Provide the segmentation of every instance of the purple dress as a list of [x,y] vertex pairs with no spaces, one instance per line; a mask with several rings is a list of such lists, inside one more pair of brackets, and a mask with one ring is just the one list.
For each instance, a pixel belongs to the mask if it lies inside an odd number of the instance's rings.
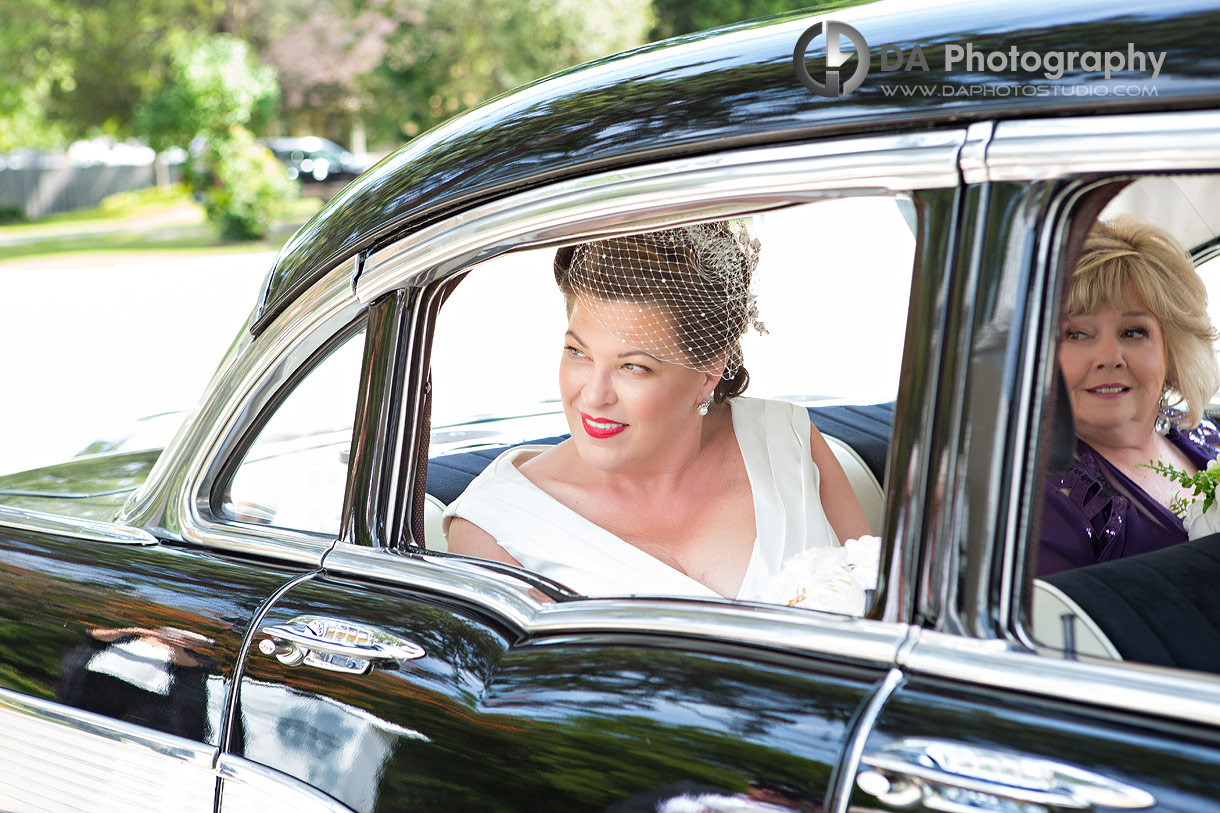
[[[1037,575],[1042,576],[1077,567],[1145,553],[1187,541],[1187,535],[1182,520],[1154,499],[1083,441],[1078,439],[1074,464],[1064,475],[1047,477],[1037,569]],[[1183,434],[1173,427],[1166,437],[1200,470],[1220,452],[1220,429],[1205,419],[1200,426]]]

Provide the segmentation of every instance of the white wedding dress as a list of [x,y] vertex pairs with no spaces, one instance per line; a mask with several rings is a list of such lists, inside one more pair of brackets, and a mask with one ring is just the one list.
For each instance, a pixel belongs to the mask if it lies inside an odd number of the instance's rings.
[[[648,595],[717,597],[713,590],[580,516],[538,488],[517,469],[515,462],[549,448],[545,446],[520,446],[505,451],[483,471],[445,511],[444,528],[454,516],[465,518],[488,533],[523,566],[588,596]],[[839,545],[819,498],[819,471],[811,459],[809,415],[804,408],[787,402],[739,397],[729,401],[733,424],[753,494],[757,537],[737,598],[758,599],[765,583],[788,558],[809,548]]]

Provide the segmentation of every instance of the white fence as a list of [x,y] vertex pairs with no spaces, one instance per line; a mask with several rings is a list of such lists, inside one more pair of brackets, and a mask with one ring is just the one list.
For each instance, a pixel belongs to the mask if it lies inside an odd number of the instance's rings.
[[26,217],[33,218],[56,212],[65,211],[97,205],[106,196],[120,192],[152,186],[156,181],[153,164],[139,166],[122,165],[118,166],[99,165],[82,167],[61,167],[47,168],[37,167],[0,169],[0,206],[15,206],[23,209]]

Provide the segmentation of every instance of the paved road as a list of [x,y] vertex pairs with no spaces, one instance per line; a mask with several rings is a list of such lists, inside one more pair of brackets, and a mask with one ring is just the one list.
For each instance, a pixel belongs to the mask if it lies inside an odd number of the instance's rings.
[[90,257],[48,258],[0,264],[0,378],[4,397],[0,397],[0,474],[64,460],[94,440],[127,431],[137,417],[193,407],[228,345],[245,323],[274,253],[261,252],[248,254],[168,255],[99,255]]

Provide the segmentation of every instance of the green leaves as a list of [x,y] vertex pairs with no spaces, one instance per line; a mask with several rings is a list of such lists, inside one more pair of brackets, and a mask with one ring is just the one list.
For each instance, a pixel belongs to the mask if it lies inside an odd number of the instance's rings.
[[299,186],[287,178],[283,167],[266,148],[257,144],[247,129],[235,124],[224,137],[209,139],[205,161],[211,172],[199,180],[197,185],[208,219],[217,226],[222,238],[230,240],[254,240],[266,236],[274,221],[286,213],[287,205],[299,196]]
[[137,128],[146,135],[154,149],[162,150],[172,146],[186,146],[198,135],[207,140],[224,137],[234,125],[246,125],[253,120],[266,118],[278,103],[279,89],[274,70],[258,63],[244,41],[228,34],[215,34],[203,37],[179,33],[166,84],[139,107],[136,118]]
[[384,39],[384,54],[377,69],[363,79],[363,84],[380,104],[367,112],[369,121],[380,128],[392,127],[410,138],[464,110],[511,89],[575,65],[645,43],[651,18],[649,0],[532,0],[507,4],[496,0],[390,0],[385,9],[398,23]]
[[1201,509],[1205,513],[1216,501],[1216,488],[1220,481],[1220,458],[1209,462],[1206,467],[1192,474],[1187,473],[1163,462],[1150,460],[1149,463],[1136,465],[1152,469],[1168,479],[1192,490],[1192,497],[1188,500],[1180,496],[1172,502],[1170,508],[1178,517],[1184,517],[1189,506],[1195,502],[1201,495],[1204,499]]
[[137,112],[137,125],[155,149],[193,145],[187,176],[193,189],[201,199],[209,220],[216,225],[224,239],[246,240],[264,237],[287,203],[299,195],[298,187],[286,178],[283,168],[266,149],[256,144],[246,124],[267,117],[279,99],[279,86],[273,69],[258,63],[245,41],[227,34],[197,35],[179,33],[165,86],[150,96]]

